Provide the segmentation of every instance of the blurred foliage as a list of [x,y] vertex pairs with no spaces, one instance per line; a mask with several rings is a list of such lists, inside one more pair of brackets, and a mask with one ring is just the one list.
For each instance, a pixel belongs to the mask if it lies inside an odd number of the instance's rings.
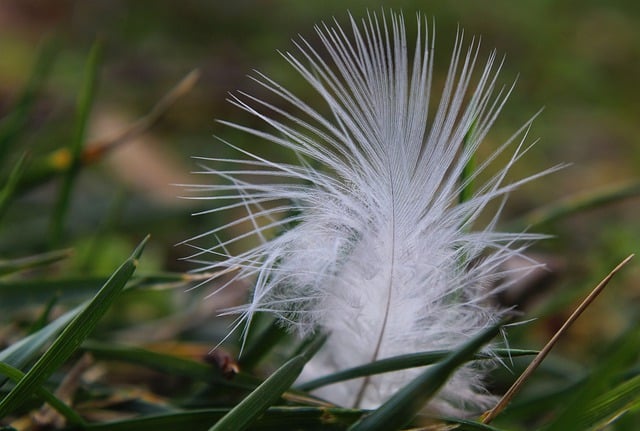
[[[225,101],[226,93],[238,89],[269,97],[245,75],[255,68],[280,81],[303,98],[313,96],[275,51],[295,49],[289,40],[299,34],[314,41],[313,24],[334,17],[344,23],[347,9],[356,16],[385,6],[403,10],[408,22],[417,10],[434,17],[437,30],[436,76],[442,76],[458,25],[465,29],[465,38],[480,34],[485,54],[494,48],[507,59],[501,77],[507,84],[518,78],[516,89],[485,147],[489,152],[542,107],[531,134],[542,139],[513,172],[514,178],[566,161],[573,166],[529,184],[513,195],[505,211],[505,221],[555,235],[531,249],[551,269],[518,298],[524,315],[538,320],[509,330],[512,347],[537,349],[557,330],[574,305],[623,257],[636,250],[639,243],[640,105],[638,77],[640,73],[640,7],[636,1],[435,1],[399,0],[391,2],[356,0],[305,2],[295,0],[181,1],[71,1],[5,0],[0,3],[0,340],[0,424],[20,429],[75,426],[85,429],[208,429],[258,386],[271,397],[258,407],[266,412],[254,423],[255,429],[345,429],[363,416],[361,411],[337,408],[289,386],[317,339],[300,345],[264,318],[249,341],[243,363],[235,363],[239,340],[228,339],[222,348],[209,353],[227,334],[230,321],[214,318],[215,310],[243,301],[244,291],[226,292],[203,301],[210,289],[199,285],[208,276],[187,273],[193,266],[180,259],[191,251],[180,242],[223,222],[208,216],[189,217],[206,206],[176,197],[185,193],[177,184],[194,183],[192,155],[224,157],[227,150],[209,136],[214,133],[241,145],[246,138],[213,122],[217,118],[252,123]],[[634,430],[639,428],[638,306],[640,299],[638,264],[632,262],[573,327],[511,405],[495,422],[496,429],[601,429]],[[493,390],[502,394],[531,359],[514,355],[512,364],[494,374]],[[475,421],[437,418],[461,429],[494,429]],[[134,275],[137,256],[126,258],[148,232],[151,236]],[[185,77],[191,83],[176,95],[170,90]],[[413,366],[415,358],[397,358],[401,366]],[[442,360],[448,352],[425,352]],[[199,81],[188,72],[199,69]]]

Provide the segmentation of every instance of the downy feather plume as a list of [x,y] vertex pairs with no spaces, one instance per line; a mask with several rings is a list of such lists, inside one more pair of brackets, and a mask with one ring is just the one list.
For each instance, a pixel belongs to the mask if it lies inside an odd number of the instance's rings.
[[[302,374],[307,379],[399,354],[453,348],[503,316],[504,310],[498,309],[490,297],[527,270],[507,276],[502,263],[521,253],[537,234],[497,232],[495,224],[507,194],[523,183],[546,173],[540,173],[512,183],[505,180],[507,173],[528,149],[524,144],[528,123],[470,172],[465,171],[514,87],[499,87],[496,81],[501,65],[494,52],[481,62],[478,43],[473,39],[465,50],[462,33],[458,34],[435,112],[431,112],[434,34],[418,15],[416,43],[409,49],[402,15],[371,14],[360,22],[350,16],[350,33],[337,24],[316,26],[322,51],[302,38],[295,42],[298,54],[284,53],[283,58],[315,89],[317,106],[300,98],[257,71],[254,79],[275,97],[272,103],[241,92],[231,96],[230,102],[264,122],[263,130],[222,122],[265,143],[274,144],[292,152],[299,163],[274,162],[221,139],[241,156],[233,159],[204,159],[202,173],[219,177],[218,184],[193,187],[216,206],[205,213],[235,213],[245,210],[245,215],[188,241],[193,244],[208,236],[215,245],[201,248],[191,258],[204,263],[203,270],[224,267],[234,269],[232,278],[216,291],[242,280],[250,280],[254,285],[249,304],[228,311],[239,314],[236,327],[249,323],[256,312],[272,312],[290,329],[303,336],[319,329],[331,334],[326,344]],[[330,385],[316,393],[339,405],[364,408],[377,407],[422,370],[411,369]],[[466,412],[487,406],[491,398],[482,387],[486,366],[470,364],[459,369],[428,407],[441,413]],[[233,256],[227,248],[247,241],[252,236],[259,245]],[[509,147],[512,155],[493,175],[486,170]],[[479,217],[491,201],[498,212],[479,227]],[[249,229],[230,239],[219,240],[218,233],[242,226]],[[466,199],[459,199],[481,175],[486,179]],[[226,166],[225,170],[204,166],[208,162]]]

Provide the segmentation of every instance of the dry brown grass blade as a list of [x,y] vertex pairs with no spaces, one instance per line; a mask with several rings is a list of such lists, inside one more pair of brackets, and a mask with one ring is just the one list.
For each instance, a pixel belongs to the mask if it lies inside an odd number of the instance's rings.
[[[84,354],[76,363],[70,371],[65,376],[55,393],[56,397],[71,406],[73,400],[73,396],[78,389],[81,383],[82,376],[87,369],[93,365],[93,358],[88,354]],[[51,426],[57,429],[65,426],[65,418],[57,411],[47,404],[33,415],[33,420],[39,426],[44,428]]]
[[106,152],[111,150],[145,132],[156,123],[169,108],[180,98],[191,90],[195,85],[199,78],[200,74],[199,70],[195,69],[190,72],[174,87],[161,99],[156,103],[146,116],[139,119],[124,130],[114,138],[106,141],[90,143],[82,155],[82,162],[88,164],[100,159]]
[[504,410],[511,400],[518,392],[524,383],[543,361],[559,339],[575,321],[588,307],[602,291],[617,272],[623,268],[635,255],[631,254],[615,267],[590,293],[580,304],[564,323],[514,383],[493,408],[482,415],[481,420],[482,424],[489,424],[498,414]]

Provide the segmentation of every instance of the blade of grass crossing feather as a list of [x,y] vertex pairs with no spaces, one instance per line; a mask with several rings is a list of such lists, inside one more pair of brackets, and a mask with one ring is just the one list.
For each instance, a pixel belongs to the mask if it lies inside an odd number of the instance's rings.
[[[84,421],[80,415],[49,391],[42,387],[37,387],[34,393],[41,399],[46,402],[57,411],[66,418],[69,423],[75,425],[79,425],[84,423]],[[0,362],[0,374],[4,375],[14,382],[17,382],[24,378],[25,373],[5,363]]]
[[27,157],[26,153],[23,153],[17,160],[12,168],[10,173],[0,193],[0,221],[3,218],[15,193],[19,180],[22,176]]
[[246,429],[271,406],[276,402],[286,390],[290,388],[293,383],[301,373],[304,366],[319,349],[324,344],[326,337],[316,338],[304,353],[295,356],[288,361],[277,370],[219,421],[215,425],[210,428],[210,431],[240,431]]
[[[462,187],[459,194],[459,203],[463,203],[469,200],[473,194],[473,183],[472,178],[475,168],[475,153],[470,156],[470,157],[463,169],[460,178],[460,183]],[[463,150],[468,148],[471,141],[474,136],[474,134],[476,127],[476,121],[474,120],[466,134],[464,140]]]
[[455,370],[470,358],[487,343],[498,334],[501,324],[498,324],[481,332],[448,356],[442,361],[432,366],[395,394],[380,407],[364,417],[348,430],[353,431],[372,431],[376,430],[387,431],[399,429],[408,424],[423,407],[430,398],[434,396]]
[[85,139],[86,130],[89,117],[95,94],[98,72],[98,67],[101,58],[102,48],[100,43],[95,43],[92,47],[88,58],[86,67],[83,86],[78,96],[74,135],[72,139],[69,151],[70,164],[63,179],[57,202],[52,215],[51,228],[51,241],[55,244],[60,240],[71,195],[72,187],[80,167],[82,150]]
[[94,328],[100,319],[123,289],[137,267],[137,262],[148,239],[148,236],[137,247],[130,258],[118,268],[95,296],[67,326],[29,371],[17,384],[0,402],[0,417],[7,415],[17,408],[30,397],[67,358],[75,351]]
[[[595,424],[588,421],[589,415],[584,415],[590,405],[594,405],[602,393],[607,391],[617,374],[637,358],[638,347],[640,343],[640,326],[630,330],[616,341],[613,347],[609,349],[610,354],[603,358],[584,384],[574,392],[573,397],[566,401],[564,410],[560,412],[546,430],[551,431],[584,430]],[[600,411],[601,417],[604,412]]]
[[12,145],[17,139],[19,135],[27,123],[28,115],[45,80],[49,74],[58,52],[58,43],[56,39],[52,38],[41,46],[29,78],[16,103],[12,108],[10,114],[3,118],[0,124],[0,160],[5,161]]
[[[296,386],[296,389],[307,391],[315,390],[320,387],[339,382],[366,376],[401,370],[411,368],[431,365],[442,360],[453,352],[446,350],[435,351],[416,353],[397,356],[380,360],[361,366],[351,368],[316,379],[308,381]],[[535,350],[507,349],[493,349],[494,356],[490,356],[482,353],[477,354],[470,360],[479,360],[497,357],[503,359],[509,359],[514,357],[535,355],[539,352]]]
[[455,430],[458,431],[506,431],[506,430],[474,421],[457,418],[441,418],[443,422],[456,425]]

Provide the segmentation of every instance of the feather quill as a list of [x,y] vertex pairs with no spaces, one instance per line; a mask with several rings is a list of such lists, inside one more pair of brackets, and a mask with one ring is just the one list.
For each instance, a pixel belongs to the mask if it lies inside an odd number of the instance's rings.
[[[231,96],[230,102],[264,122],[263,130],[227,122],[221,123],[295,153],[298,163],[275,162],[221,139],[241,155],[236,159],[202,159],[202,173],[219,176],[220,182],[193,188],[217,205],[206,213],[246,211],[244,216],[187,241],[191,243],[215,237],[214,246],[198,248],[191,258],[203,263],[203,271],[222,266],[238,270],[219,290],[239,280],[255,280],[249,304],[226,311],[240,314],[234,329],[249,324],[255,312],[274,312],[288,328],[303,336],[319,329],[332,334],[324,347],[306,368],[303,377],[310,378],[403,353],[453,348],[500,318],[506,310],[497,309],[488,299],[505,287],[503,262],[521,253],[539,234],[499,232],[495,227],[507,193],[550,170],[513,182],[506,182],[507,173],[529,148],[524,143],[530,121],[470,173],[462,175],[514,87],[498,87],[497,76],[502,64],[493,51],[479,68],[479,44],[473,39],[465,50],[463,33],[459,31],[435,113],[431,113],[434,35],[423,17],[418,16],[415,46],[410,52],[402,14],[370,14],[359,22],[350,16],[348,33],[336,22],[315,27],[323,49],[319,51],[302,38],[294,42],[299,52],[281,54],[315,91],[322,103],[315,107],[257,71],[254,79],[280,101],[276,105],[241,92]],[[413,369],[331,385],[318,391],[319,396],[346,407],[375,408],[421,371]],[[465,412],[487,406],[491,399],[483,388],[484,366],[472,364],[460,368],[428,407],[444,413]],[[510,147],[512,157],[492,175],[485,173],[495,158]],[[228,247],[253,237],[259,244],[239,254],[230,255]],[[480,227],[479,217],[491,201],[498,201],[498,212]],[[227,240],[218,240],[218,232],[247,225],[250,229]],[[488,178],[464,201],[458,196],[482,175]],[[227,169],[209,168],[206,162],[224,162]]]

